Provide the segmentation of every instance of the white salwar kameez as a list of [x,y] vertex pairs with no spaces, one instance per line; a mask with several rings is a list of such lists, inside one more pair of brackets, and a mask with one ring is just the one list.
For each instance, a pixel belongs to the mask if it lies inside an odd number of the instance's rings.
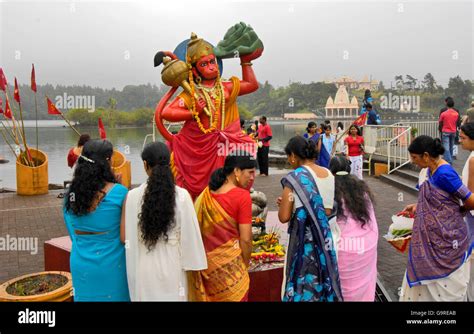
[[[472,253],[470,257],[471,265],[471,269],[469,285],[467,289],[467,297],[468,301],[474,301],[474,266],[472,263],[474,256]],[[467,160],[464,166],[462,173],[462,180],[464,185],[468,187],[469,173],[469,162],[472,157],[474,157],[474,151],[472,151]],[[474,216],[474,210],[471,210],[470,214]]]
[[351,170],[350,174],[351,174],[357,177],[361,180],[363,179],[363,155],[359,155],[361,156],[349,156],[349,158],[351,162]]
[[138,217],[141,211],[142,201],[146,187],[146,183],[128,193],[126,205],[125,222],[126,255],[127,275],[131,301],[188,301],[188,291],[186,271],[194,271],[207,269],[206,255],[196,215],[191,197],[186,190],[176,186],[175,204],[175,224],[168,233],[168,241],[159,240],[150,252],[141,240],[141,232],[138,226]]
[[[448,276],[443,278],[431,280],[425,280],[420,282],[421,284],[410,287],[407,282],[406,271],[405,272],[400,293],[400,301],[406,301],[410,302],[417,301],[467,301],[467,289],[469,282],[471,267],[471,260],[466,260],[459,268]],[[421,184],[428,179],[427,168],[425,168],[420,171],[418,184],[421,188]]]

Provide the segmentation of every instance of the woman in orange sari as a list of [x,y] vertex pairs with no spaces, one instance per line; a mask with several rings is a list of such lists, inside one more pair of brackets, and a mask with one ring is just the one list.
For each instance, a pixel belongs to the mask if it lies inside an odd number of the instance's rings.
[[248,269],[252,247],[252,202],[247,187],[255,178],[256,159],[251,155],[240,151],[240,154],[230,154],[225,160],[224,167],[218,169],[212,174],[210,182],[195,202],[195,206],[207,257],[208,269],[202,271],[190,273],[189,299],[195,301],[247,301],[249,288],[249,276]]

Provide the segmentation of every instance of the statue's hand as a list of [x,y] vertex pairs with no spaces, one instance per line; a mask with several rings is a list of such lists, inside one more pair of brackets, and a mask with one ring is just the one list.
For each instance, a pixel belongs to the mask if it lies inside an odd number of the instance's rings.
[[259,48],[249,54],[244,55],[240,57],[242,63],[243,62],[249,62],[260,57],[261,56],[263,52],[263,48]]
[[201,97],[196,101],[196,110],[200,115],[204,109],[207,105],[205,100]]

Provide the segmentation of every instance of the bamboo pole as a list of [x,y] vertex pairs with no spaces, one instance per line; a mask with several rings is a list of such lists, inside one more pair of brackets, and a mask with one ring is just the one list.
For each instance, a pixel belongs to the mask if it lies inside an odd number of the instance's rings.
[[[70,122],[63,114],[63,113],[56,108],[56,109],[59,113],[59,114],[63,119],[70,127],[71,129],[75,131],[78,136],[81,136],[81,134]],[[48,99],[48,98],[45,94],[46,99]]]
[[7,128],[5,124],[4,124],[2,120],[1,123],[6,132],[9,134],[10,138],[14,141],[16,145],[18,145],[17,138],[14,137],[13,132],[12,130]]
[[35,110],[36,128],[36,150],[38,153],[39,149],[39,142],[38,125],[38,113],[37,98],[37,94],[38,93],[34,92],[35,104]]
[[[12,152],[15,156],[16,159],[18,159],[18,157],[15,150],[13,148],[7,139],[6,135],[4,134],[4,130],[2,129],[0,129],[2,131],[0,131],[2,135],[2,136]],[[3,122],[2,123],[3,125]]]
[[60,115],[66,122],[71,128],[72,129],[80,136],[81,136],[81,134],[70,122],[62,113]]
[[[25,149],[28,153],[28,148],[26,144],[26,140],[22,134],[21,128],[20,130],[18,130],[19,126],[19,124],[14,124],[19,122],[15,120],[15,109],[13,104],[10,104],[10,106],[12,113],[12,119],[14,130],[17,131],[20,136],[22,142],[24,143]],[[9,86],[10,85],[6,85],[6,92],[5,90],[6,99],[10,100],[9,99],[9,94],[11,97],[11,92]],[[29,163],[29,159],[27,159],[28,163],[26,165],[30,166],[31,165],[33,165],[33,161],[31,164]],[[20,113],[21,115],[21,104],[20,106]],[[19,116],[21,116],[22,119],[22,115]]]
[[26,157],[28,161],[28,164],[32,167],[36,166],[35,165],[30,153],[29,150],[26,139],[26,133],[25,135],[23,116],[22,111],[21,102],[18,102],[20,114],[21,124],[21,130],[23,138],[23,142],[25,149],[26,153]]

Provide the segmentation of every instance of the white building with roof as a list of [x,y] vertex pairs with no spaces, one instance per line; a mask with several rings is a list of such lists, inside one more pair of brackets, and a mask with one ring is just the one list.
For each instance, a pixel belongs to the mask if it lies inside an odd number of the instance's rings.
[[326,118],[342,118],[340,119],[349,118],[357,118],[359,111],[359,107],[357,99],[354,95],[350,100],[349,95],[344,85],[340,85],[334,99],[330,96],[327,100],[326,104],[325,109]]

